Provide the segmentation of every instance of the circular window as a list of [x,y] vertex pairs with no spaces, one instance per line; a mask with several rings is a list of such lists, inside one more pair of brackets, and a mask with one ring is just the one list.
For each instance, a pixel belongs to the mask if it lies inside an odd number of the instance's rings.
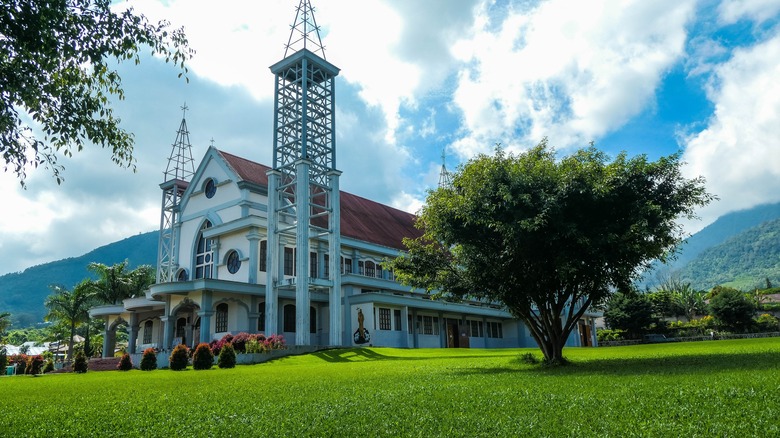
[[227,259],[227,264],[228,270],[231,274],[235,274],[239,270],[241,265],[241,261],[239,258],[239,254],[235,251],[231,251]]
[[215,195],[216,191],[216,185],[214,179],[209,179],[206,184],[205,187],[205,194],[207,198],[211,198]]

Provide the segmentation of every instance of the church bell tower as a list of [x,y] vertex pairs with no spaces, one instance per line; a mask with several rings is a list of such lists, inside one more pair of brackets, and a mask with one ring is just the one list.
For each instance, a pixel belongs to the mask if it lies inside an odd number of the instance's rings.
[[[329,299],[329,345],[342,345],[342,322],[341,299],[339,180],[340,172],[336,168],[335,119],[335,78],[340,70],[327,61],[310,0],[301,0],[296,9],[296,15],[283,59],[269,68],[275,77],[275,97],[273,143],[273,168],[268,174],[268,237],[266,303],[266,332],[280,333],[278,299],[280,290],[294,290],[296,305],[295,345],[311,345],[310,326],[310,294],[314,291],[327,291]],[[284,269],[284,247],[295,247],[294,272]]]

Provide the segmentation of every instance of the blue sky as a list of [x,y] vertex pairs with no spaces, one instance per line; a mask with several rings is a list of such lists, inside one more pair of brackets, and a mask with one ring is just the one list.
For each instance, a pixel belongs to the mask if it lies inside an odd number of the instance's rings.
[[[687,177],[705,176],[708,189],[721,199],[699,212],[701,220],[684,224],[693,233],[724,213],[780,200],[780,0],[674,1],[385,0],[312,0],[328,60],[342,69],[337,81],[337,164],[343,172],[341,189],[414,212],[437,181],[444,149],[450,170],[477,154],[491,152],[496,142],[515,152],[533,146],[545,136],[561,155],[592,142],[609,153],[647,154],[651,159],[682,151]],[[202,157],[209,144],[259,162],[270,164],[273,79],[268,67],[282,58],[298,0],[167,0],[130,0],[115,7],[130,7],[154,20],[164,19],[184,28],[197,54],[190,63],[189,83],[178,79],[175,68],[146,55],[139,65],[119,64],[127,98],[114,104],[125,128],[136,134],[137,174],[112,166],[107,150],[89,149],[63,160],[66,181],[59,187],[44,169],[30,171],[27,190],[21,190],[11,174],[0,174],[0,200],[12,213],[0,217],[0,275],[41,263],[81,254],[95,247],[159,227],[160,181],[182,116],[181,105],[188,103],[187,121],[196,161]]]

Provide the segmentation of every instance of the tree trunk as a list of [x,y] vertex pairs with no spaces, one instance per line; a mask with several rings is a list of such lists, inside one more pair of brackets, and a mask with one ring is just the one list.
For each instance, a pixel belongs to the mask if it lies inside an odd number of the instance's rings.
[[71,324],[70,337],[68,347],[68,359],[71,360],[73,359],[74,339],[75,335],[75,324]]

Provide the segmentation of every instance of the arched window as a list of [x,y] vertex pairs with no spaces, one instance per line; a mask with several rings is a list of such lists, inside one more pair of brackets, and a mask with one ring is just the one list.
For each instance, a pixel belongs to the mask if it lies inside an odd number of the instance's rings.
[[227,260],[227,266],[229,273],[233,274],[237,273],[241,266],[241,262],[240,257],[238,251],[232,250],[228,253]]
[[265,330],[265,302],[260,302],[258,306],[258,316],[257,331],[260,332],[264,332]]
[[188,275],[186,269],[180,269],[177,274],[177,281],[187,281],[188,279]]
[[317,332],[317,311],[315,307],[310,307],[310,333],[316,334]]
[[153,321],[149,320],[148,320],[144,323],[143,344],[148,344],[152,343],[152,341]]
[[182,344],[186,344],[186,318],[181,317],[183,318],[178,318],[176,322],[176,337],[180,338]]
[[222,303],[216,306],[215,323],[215,332],[219,333],[228,332],[228,303]]
[[267,240],[261,240],[259,246],[259,271],[266,272],[267,267]]
[[284,306],[284,313],[283,332],[296,332],[296,306],[292,304],[288,304]]
[[195,279],[204,278],[212,278],[213,258],[212,243],[212,239],[207,239],[203,236],[203,232],[207,229],[211,227],[211,223],[207,220],[203,225],[198,235],[198,240],[195,257]]
[[375,272],[376,274],[375,267],[375,263],[371,261],[366,261],[365,264],[365,275],[369,277],[375,277]]

